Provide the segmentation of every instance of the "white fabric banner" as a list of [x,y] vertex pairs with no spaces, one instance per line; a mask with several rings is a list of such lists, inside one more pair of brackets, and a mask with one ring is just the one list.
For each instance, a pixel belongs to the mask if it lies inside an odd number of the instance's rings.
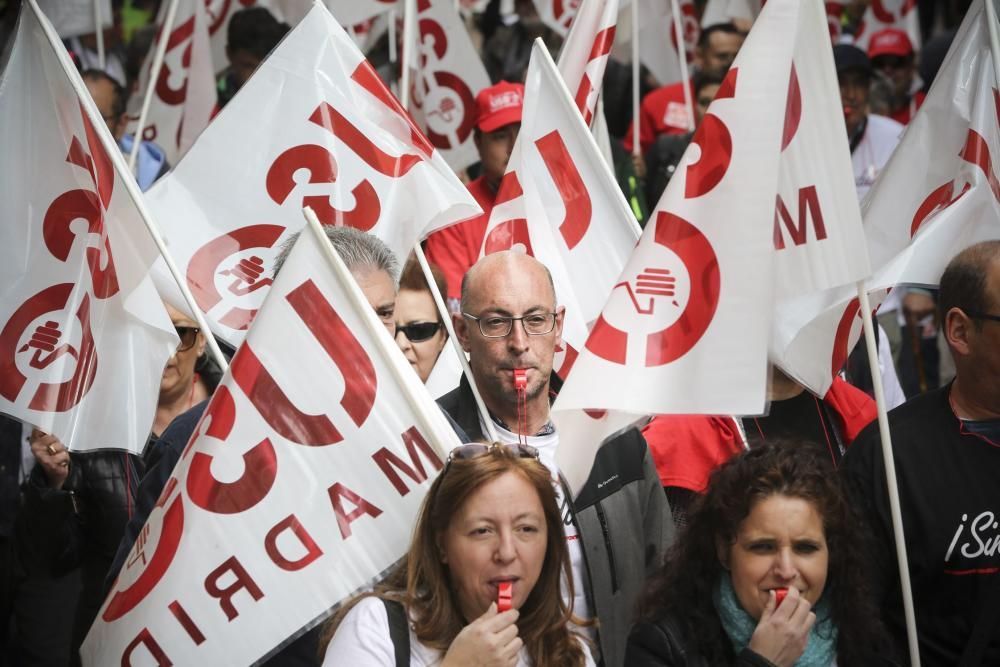
[[566,36],[579,9],[584,0],[532,0],[541,19],[544,23],[562,37]]
[[[162,66],[158,76],[141,138],[145,141],[153,141],[163,148],[169,164],[176,165],[209,123],[216,105],[217,96],[214,71],[222,68],[213,64],[209,34],[210,22],[202,0],[180,0],[173,27],[169,36]],[[162,5],[157,21],[158,29],[157,38],[151,46],[142,68],[138,87],[129,100],[129,121],[128,132],[136,134],[142,104],[149,87],[153,58],[159,39],[163,38],[162,30],[169,5],[167,1]]]
[[[1000,186],[996,166],[1000,152],[998,82],[990,50],[983,0],[977,0],[970,8],[928,96],[862,206],[873,276],[865,283],[876,305],[884,294],[884,289],[900,283],[936,284],[947,262],[962,249],[982,239],[1000,238]],[[815,392],[824,393],[862,333],[855,287],[850,286],[807,299],[797,300],[779,313],[777,324],[788,346],[781,364],[786,371]]]
[[[678,47],[682,40],[678,36],[672,17],[671,0],[633,0],[626,6],[625,2],[620,3],[622,8],[612,54],[620,61],[631,62],[631,23],[637,10],[639,17],[639,51],[641,63],[647,67],[660,84],[665,85],[681,80],[682,76]],[[678,0],[685,52],[688,64],[692,62],[701,29],[698,20],[694,0]]]
[[[773,283],[773,218],[788,78],[774,73],[790,71],[800,0],[769,0],[717,94],[644,231],[560,393],[552,410],[562,438],[578,436],[560,415],[588,409],[616,411],[633,415],[668,413],[759,414],[764,408]],[[578,451],[559,463],[574,489],[585,481],[592,458]],[[628,421],[625,417],[610,417],[608,429]],[[587,442],[593,441],[597,425],[590,425]]]
[[907,33],[915,51],[920,51],[922,43],[920,28],[919,13],[916,0],[871,0],[858,26],[852,42],[864,51],[868,50],[868,44],[872,34],[887,28],[894,28],[902,30]]
[[342,26],[352,26],[363,22],[388,11],[395,10],[401,14],[403,7],[403,0],[323,0],[328,9]]
[[452,0],[417,0],[416,61],[417,66],[411,79],[410,111],[418,125],[422,128],[430,141],[454,170],[459,171],[479,161],[479,155],[474,143],[473,134],[476,118],[475,95],[490,84],[490,79]]
[[12,49],[0,86],[0,133],[5,159],[0,165],[3,195],[0,210],[7,223],[0,227],[0,327],[0,410],[59,437],[72,450],[116,448],[138,452],[144,446],[152,424],[164,365],[176,348],[178,338],[147,274],[158,253],[122,180],[130,176],[103,119],[86,92],[73,64],[53,31],[49,40],[33,1],[25,1]]
[[614,43],[618,13],[618,0],[592,0],[582,5],[573,23],[559,55],[558,68],[561,75],[587,125],[590,126],[596,110],[608,58]]
[[37,0],[37,4],[53,26],[61,38],[66,38],[95,33],[95,3],[100,2],[101,23],[104,28],[110,28],[113,24],[113,18],[111,0]]
[[482,255],[518,247],[539,259],[552,272],[558,302],[567,308],[562,339],[574,350],[555,367],[563,378],[586,339],[590,324],[596,320],[638,238],[638,227],[626,202],[545,47],[536,41],[527,75],[521,127],[487,227]]
[[369,231],[383,240],[402,259],[416,242],[434,230],[480,213],[477,203],[391,95],[339,25],[324,7],[318,3],[271,55],[206,130],[178,166],[147,193],[176,260],[215,334],[235,347],[240,343],[269,286],[273,259],[285,238],[303,226],[301,207],[312,206],[323,224],[343,224]]
[[243,347],[238,351],[148,520],[81,649],[85,664],[145,664],[151,658],[165,664],[251,664],[303,629],[320,621],[332,606],[372,583],[405,553],[423,495],[458,439],[345,270],[343,278],[329,265],[312,230],[307,228],[297,241]]
[[762,5],[762,0],[707,0],[702,16],[701,25],[704,29],[716,24],[736,21],[741,22],[752,23],[760,13]]

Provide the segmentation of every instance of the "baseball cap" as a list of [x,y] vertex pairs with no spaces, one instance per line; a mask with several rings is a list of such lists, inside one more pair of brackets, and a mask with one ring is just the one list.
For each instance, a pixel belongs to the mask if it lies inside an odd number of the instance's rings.
[[908,36],[904,31],[894,28],[886,28],[873,34],[870,39],[868,49],[868,58],[873,59],[880,56],[888,55],[906,57],[913,55],[913,46]]
[[477,118],[476,125],[483,132],[491,132],[506,125],[520,122],[522,117],[524,85],[502,81],[494,85],[483,89],[477,94],[476,99]]
[[847,44],[836,44],[833,48],[833,52],[836,71],[839,74],[845,71],[853,69],[862,71],[866,74],[871,75],[872,71],[872,66],[870,60],[864,51],[853,45]]

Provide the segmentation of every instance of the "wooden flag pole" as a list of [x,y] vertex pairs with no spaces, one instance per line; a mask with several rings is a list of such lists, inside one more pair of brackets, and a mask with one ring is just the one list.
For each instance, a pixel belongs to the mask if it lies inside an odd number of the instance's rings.
[[135,174],[136,165],[144,128],[146,122],[151,101],[162,66],[168,42],[176,17],[179,0],[170,0],[164,22],[159,31],[159,36],[150,70],[150,78],[144,95],[136,128],[133,138],[133,143],[128,160],[128,166],[130,173]]
[[677,36],[678,53],[685,106],[687,113],[688,131],[695,131],[694,110],[686,52],[686,42],[684,35],[682,18],[678,0],[671,0],[671,11],[674,30]]
[[93,10],[95,22],[95,34],[98,59],[98,67],[102,70],[106,70],[106,57],[103,30],[103,19],[101,5],[102,0],[93,0]]
[[632,152],[633,156],[641,156],[640,133],[640,60],[639,37],[639,15],[638,0],[633,0],[631,7],[631,31],[632,43],[631,47],[632,63],[632,106],[633,126],[632,137],[633,147]]
[[920,667],[920,660],[912,593],[900,506],[898,485],[881,374],[878,363],[878,354],[870,302],[864,281],[858,281],[857,290],[863,324],[864,335],[876,401],[881,445],[890,505],[890,511],[895,538],[897,561],[901,584],[905,621],[911,666]]

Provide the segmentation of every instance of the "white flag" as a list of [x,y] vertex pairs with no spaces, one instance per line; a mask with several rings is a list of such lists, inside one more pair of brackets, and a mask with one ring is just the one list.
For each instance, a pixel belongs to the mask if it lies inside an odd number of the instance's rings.
[[342,266],[344,277],[330,267],[314,234],[309,228],[300,236],[244,344],[239,350],[135,544],[81,650],[86,664],[144,664],[152,659],[162,664],[252,664],[301,630],[321,621],[333,605],[373,583],[405,553],[422,498],[457,438]]
[[614,44],[618,13],[618,0],[589,0],[576,15],[559,57],[559,71],[586,123],[590,125],[595,113],[609,55]]
[[586,339],[590,324],[596,320],[638,238],[638,227],[621,191],[614,180],[545,47],[535,41],[527,75],[521,127],[486,230],[482,255],[513,248],[523,249],[547,266],[553,275],[558,302],[567,308],[562,338],[574,350],[557,363],[557,371],[564,377]]
[[[773,217],[788,79],[774,73],[790,71],[800,0],[769,0],[717,94],[656,208],[562,389],[552,411],[562,438],[572,427],[560,415],[591,409],[634,415],[665,413],[756,414],[764,408],[773,283]],[[574,489],[586,479],[592,457],[578,449],[559,464]],[[625,418],[608,418],[612,425],[621,425]],[[593,442],[596,426],[591,427],[588,442]]]
[[391,10],[402,11],[402,0],[322,0],[342,26],[354,26]]
[[479,155],[474,143],[473,134],[476,118],[475,95],[490,84],[490,79],[452,0],[417,0],[417,30],[413,31],[417,40],[414,75],[411,80],[410,111],[430,141],[454,170],[459,171],[479,161]]
[[[991,56],[985,9],[982,0],[972,4],[924,103],[862,205],[873,277],[865,282],[875,305],[884,294],[884,289],[900,283],[936,284],[947,262],[962,249],[980,240],[1000,238],[1000,186],[996,166],[1000,157],[1000,105],[996,92],[1000,87]],[[781,367],[815,392],[823,394],[862,333],[855,287],[849,287],[793,302],[777,320],[788,343]]]
[[550,28],[562,37],[566,37],[572,22],[584,0],[532,0],[540,19]]
[[631,23],[637,11],[639,16],[639,49],[640,59],[660,84],[669,84],[682,80],[679,46],[683,44],[688,65],[692,62],[701,29],[698,20],[694,0],[678,0],[681,17],[682,35],[677,35],[670,0],[631,0],[626,14],[626,3],[621,3],[622,11],[613,51],[614,56],[623,61],[631,61]]
[[46,17],[51,23],[61,38],[67,38],[94,33],[96,24],[95,3],[99,3],[102,28],[109,28],[113,26],[114,17],[112,13],[111,0],[37,0],[37,4]]
[[707,0],[702,16],[701,27],[706,28],[716,24],[737,21],[752,23],[760,13],[762,5],[762,0]]
[[5,223],[0,230],[0,285],[0,410],[59,437],[72,450],[119,448],[138,452],[144,446],[152,424],[164,365],[176,348],[177,337],[147,273],[158,253],[122,180],[130,177],[111,135],[52,28],[31,0],[24,3],[9,59],[0,84],[0,134],[5,158],[0,167],[0,182],[5,193],[0,206]]
[[916,0],[870,0],[854,35],[853,44],[866,52],[871,35],[886,28],[894,28],[902,30],[907,33],[915,51],[919,51],[922,43],[919,16]]
[[216,335],[237,347],[270,285],[271,264],[283,240],[303,226],[300,208],[310,205],[324,224],[343,224],[369,231],[384,241],[402,259],[415,243],[434,230],[481,212],[472,197],[391,95],[339,25],[322,5],[317,4],[270,56],[206,130],[178,166],[147,193],[180,268]]
[[[163,148],[169,163],[175,165],[209,123],[216,106],[216,89],[209,34],[210,22],[204,6],[204,0],[180,0],[172,30],[167,38],[167,49],[154,89],[145,124],[141,131],[141,140],[154,142]],[[149,87],[152,63],[158,42],[164,38],[162,30],[170,2],[162,4],[157,21],[158,32],[142,68],[138,87],[129,100],[129,133],[137,134],[140,111]]]

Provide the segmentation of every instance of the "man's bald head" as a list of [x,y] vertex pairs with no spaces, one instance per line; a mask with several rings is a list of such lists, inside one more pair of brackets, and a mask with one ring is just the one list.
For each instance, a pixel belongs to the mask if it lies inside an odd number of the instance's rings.
[[549,289],[549,301],[554,309],[556,302],[554,283],[551,274],[547,267],[536,259],[520,251],[509,250],[490,254],[481,259],[469,269],[463,278],[461,288],[461,311],[466,312],[471,312],[467,309],[476,307],[477,298],[482,296],[483,289],[500,274],[507,272],[525,272],[527,276],[535,271],[544,276]]

